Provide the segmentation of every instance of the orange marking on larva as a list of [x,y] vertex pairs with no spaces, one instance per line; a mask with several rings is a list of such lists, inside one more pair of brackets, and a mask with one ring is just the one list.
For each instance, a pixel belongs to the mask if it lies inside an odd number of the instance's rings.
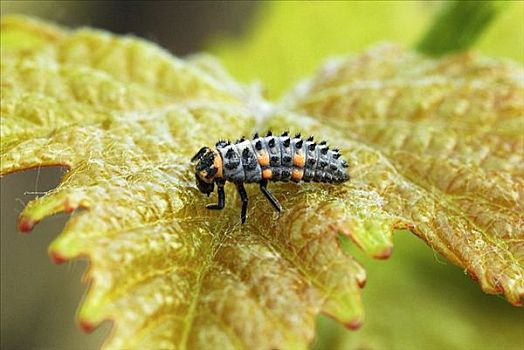
[[305,165],[305,158],[303,153],[298,153],[294,155],[293,159],[293,163],[295,166],[303,168]]
[[262,177],[265,179],[270,179],[272,176],[272,170],[270,169],[264,169],[262,172]]
[[269,154],[266,152],[264,151],[260,153],[257,158],[258,159],[258,163],[262,166],[269,166]]
[[221,178],[222,178],[223,172],[222,174],[223,164],[222,158],[219,152],[215,149],[213,151],[214,155],[215,153],[214,162],[214,166],[217,170],[216,176],[214,177]]
[[303,170],[299,169],[293,169],[292,171],[292,175],[291,177],[293,181],[300,181],[303,177]]

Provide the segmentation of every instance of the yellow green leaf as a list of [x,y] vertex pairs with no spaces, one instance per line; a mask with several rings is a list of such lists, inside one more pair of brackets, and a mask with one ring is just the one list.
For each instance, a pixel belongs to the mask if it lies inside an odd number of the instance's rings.
[[[524,70],[520,65],[492,60],[465,53],[434,61],[392,45],[386,45],[371,50],[359,56],[332,61],[286,99],[286,107],[316,117],[318,123],[339,130],[331,133],[331,138],[350,140],[372,149],[383,158],[374,168],[366,168],[364,181],[382,196],[385,211],[406,223],[402,228],[410,229],[443,255],[467,271],[487,293],[504,293],[510,302],[520,306],[524,293],[524,228],[522,218],[524,206],[524,115]],[[357,176],[361,159],[354,159]]]
[[[354,58],[333,62],[277,105],[265,101],[254,92],[238,84],[209,56],[180,61],[152,44],[130,37],[121,37],[89,29],[70,31],[16,16],[2,19],[2,37],[34,37],[35,46],[2,43],[2,130],[0,175],[38,166],[66,165],[69,169],[58,188],[29,203],[20,216],[19,229],[27,231],[43,218],[62,211],[73,213],[66,226],[48,249],[56,263],[83,256],[91,262],[85,277],[90,286],[77,318],[86,331],[104,320],[114,321],[113,331],[105,346],[121,348],[306,348],[314,336],[315,317],[322,312],[353,329],[364,321],[359,291],[366,281],[365,272],[352,256],[340,248],[339,233],[344,234],[370,256],[386,259],[392,252],[391,232],[397,228],[409,228],[456,264],[475,274],[486,293],[504,293],[510,302],[518,304],[523,297],[522,238],[522,142],[517,129],[522,126],[522,67],[463,54],[434,62],[394,46],[381,46]],[[279,216],[253,187],[248,189],[250,204],[248,224],[240,225],[238,199],[231,187],[227,189],[228,205],[221,213],[204,209],[211,199],[203,198],[194,185],[190,157],[203,145],[212,146],[217,139],[239,137],[267,127],[312,133],[339,146],[351,165],[352,181],[338,187],[330,184],[274,184],[271,188],[285,209]]]
[[422,241],[407,232],[397,232],[395,236],[395,252],[386,262],[373,260],[361,255],[357,249],[350,250],[366,268],[368,282],[363,293],[363,301],[366,313],[366,320],[363,327],[356,332],[349,332],[335,322],[320,316],[317,329],[317,337],[312,345],[312,350],[387,349],[501,349],[513,350],[524,346],[524,330],[522,326],[524,315],[521,308],[516,308],[503,299],[485,295],[474,281],[465,277],[464,273],[442,258]]
[[[333,197],[331,187],[307,187],[298,192],[294,186],[282,186],[274,193],[289,209],[278,219],[270,207],[251,191],[252,203],[248,225],[241,226],[234,193],[228,191],[229,207],[221,213],[206,211],[204,198],[196,190],[189,160],[198,148],[221,138],[232,138],[251,132],[267,104],[235,83],[208,58],[202,57],[189,61],[178,60],[152,45],[134,38],[119,38],[103,32],[86,29],[71,32],[28,21],[30,30],[39,25],[43,31],[57,31],[52,40],[33,50],[5,48],[2,71],[2,127],[1,174],[39,166],[65,165],[70,169],[55,190],[31,202],[20,215],[19,228],[27,232],[39,221],[60,211],[72,212],[71,220],[48,249],[56,263],[83,256],[91,261],[85,279],[91,285],[78,314],[79,324],[87,331],[106,319],[114,321],[115,326],[107,347],[241,348],[305,348],[313,337],[315,317],[321,310],[351,327],[358,327],[363,320],[359,291],[366,275],[358,263],[339,249],[335,218],[329,219],[329,212],[337,210],[357,215],[358,210],[366,210],[371,214],[355,223],[355,231],[388,229],[388,217],[381,212],[372,194],[348,188],[359,201],[347,207],[343,196]],[[27,19],[8,16],[2,23],[2,32],[23,31]]]

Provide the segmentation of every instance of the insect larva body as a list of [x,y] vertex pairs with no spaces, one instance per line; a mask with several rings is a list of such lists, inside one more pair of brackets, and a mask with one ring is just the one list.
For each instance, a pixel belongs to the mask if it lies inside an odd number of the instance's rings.
[[193,157],[191,161],[199,160],[195,168],[197,185],[201,192],[209,195],[213,191],[215,181],[218,187],[219,203],[207,206],[211,209],[223,209],[225,202],[223,187],[226,181],[235,183],[243,202],[241,222],[245,222],[247,206],[247,195],[242,183],[259,183],[262,191],[275,208],[280,212],[281,208],[279,203],[267,189],[267,181],[291,181],[296,182],[307,181],[334,183],[341,183],[350,179],[346,171],[347,165],[346,161],[341,158],[338,149],[329,149],[325,141],[318,144],[314,142],[312,137],[305,140],[298,134],[291,138],[286,131],[280,136],[274,136],[270,132],[264,137],[260,137],[257,133],[252,140],[241,139],[233,144],[223,141],[217,142],[215,150],[205,146]]

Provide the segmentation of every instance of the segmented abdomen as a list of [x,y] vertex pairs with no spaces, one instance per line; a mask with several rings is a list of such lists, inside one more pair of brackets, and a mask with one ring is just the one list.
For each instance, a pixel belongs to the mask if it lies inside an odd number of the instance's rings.
[[269,134],[264,137],[255,136],[254,140],[241,140],[234,144],[228,144],[224,142],[217,144],[217,150],[221,153],[223,161],[223,175],[225,179],[234,182],[258,182],[264,179],[275,181],[307,181],[340,183],[348,180],[349,176],[346,171],[347,164],[341,157],[337,149],[330,150],[324,141],[316,145],[312,138],[305,140],[298,135],[290,137],[285,133],[280,136],[273,136]]

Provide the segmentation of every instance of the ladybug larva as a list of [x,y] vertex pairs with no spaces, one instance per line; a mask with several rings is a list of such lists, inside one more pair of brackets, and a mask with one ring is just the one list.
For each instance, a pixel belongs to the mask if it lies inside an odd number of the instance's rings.
[[232,181],[236,186],[242,201],[241,220],[245,224],[247,210],[248,198],[243,183],[258,183],[262,192],[279,213],[282,209],[280,204],[267,188],[268,181],[298,182],[303,181],[309,182],[342,183],[349,180],[349,176],[346,171],[348,165],[346,161],[340,158],[339,149],[329,149],[325,142],[315,143],[312,136],[305,140],[298,134],[291,138],[286,131],[280,136],[275,136],[269,131],[265,137],[260,137],[258,133],[254,135],[253,140],[246,140],[242,138],[233,144],[225,141],[219,141],[215,148],[203,147],[192,157],[191,161],[196,162],[195,167],[196,185],[201,192],[209,196],[214,190],[214,183],[218,188],[218,203],[206,205],[208,209],[223,209],[225,205],[225,197],[224,186],[226,181]]

